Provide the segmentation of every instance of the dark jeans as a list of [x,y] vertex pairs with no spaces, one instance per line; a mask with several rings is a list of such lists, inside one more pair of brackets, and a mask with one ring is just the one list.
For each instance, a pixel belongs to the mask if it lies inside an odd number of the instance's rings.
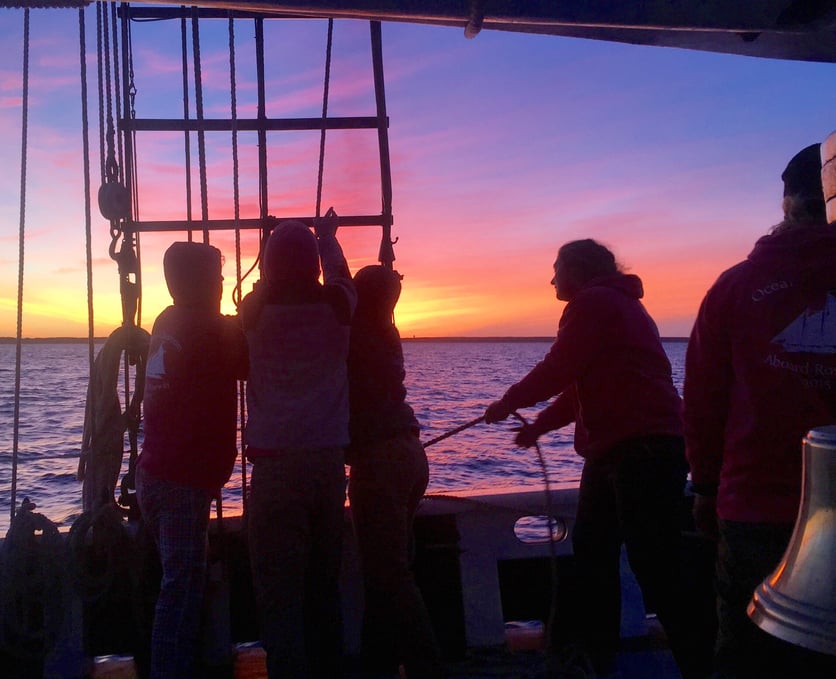
[[396,674],[399,664],[403,663],[408,679],[430,679],[443,676],[440,651],[424,601],[410,568],[414,515],[428,483],[429,473],[426,455],[417,435],[407,434],[367,446],[357,454],[358,461],[352,466],[349,484],[352,516],[361,557],[365,599],[361,653],[365,667],[375,672]]
[[785,642],[763,631],[750,620],[746,612],[754,591],[766,577],[770,575],[781,561],[792,534],[793,525],[736,522],[720,520],[716,578],[718,620],[719,626],[716,650],[717,675],[725,679],[761,679],[790,677],[819,678],[836,678],[836,656],[825,656]]
[[201,614],[206,578],[209,514],[211,499],[209,492],[168,482],[149,475],[140,466],[137,472],[137,496],[145,524],[158,549],[162,568],[162,578],[155,610],[151,644],[150,679],[186,679],[197,676]]
[[333,679],[342,675],[342,625],[338,579],[340,570],[344,516],[345,482],[344,457],[341,448],[292,452],[284,451],[274,457],[254,459],[248,510],[249,545],[254,586],[260,613],[262,642],[267,654],[267,666],[269,679]]
[[686,593],[681,574],[681,523],[684,487],[687,471],[682,438],[673,436],[654,436],[630,440],[617,446],[601,460],[586,460],[582,474],[573,544],[581,591],[580,636],[598,668],[603,671],[613,664],[619,645],[621,603],[620,554],[622,542],[625,546],[629,563],[641,589],[646,607],[656,613],[665,630],[672,650],[684,676],[699,676],[707,673],[710,663],[710,648],[702,650],[687,608]]

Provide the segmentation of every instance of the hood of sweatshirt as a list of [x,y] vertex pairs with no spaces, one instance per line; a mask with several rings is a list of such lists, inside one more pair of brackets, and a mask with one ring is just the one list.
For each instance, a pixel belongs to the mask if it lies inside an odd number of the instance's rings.
[[836,257],[836,228],[816,226],[808,228],[802,227],[764,236],[758,240],[748,258],[753,265],[780,273],[796,280],[805,281],[819,289],[823,286],[830,286],[836,289],[836,267],[833,262]]
[[633,274],[616,273],[598,277],[587,282],[582,289],[584,290],[595,287],[605,287],[617,290],[632,298],[639,299],[643,298],[643,285],[641,280],[637,275]]

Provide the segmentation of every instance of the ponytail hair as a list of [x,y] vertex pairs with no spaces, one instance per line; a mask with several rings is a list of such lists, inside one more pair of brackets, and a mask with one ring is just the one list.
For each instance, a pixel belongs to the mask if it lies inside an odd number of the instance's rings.
[[820,226],[827,227],[826,206],[823,196],[810,196],[799,194],[784,195],[782,203],[784,215],[783,221],[776,225],[769,232],[773,234],[779,233],[802,227],[806,228]]

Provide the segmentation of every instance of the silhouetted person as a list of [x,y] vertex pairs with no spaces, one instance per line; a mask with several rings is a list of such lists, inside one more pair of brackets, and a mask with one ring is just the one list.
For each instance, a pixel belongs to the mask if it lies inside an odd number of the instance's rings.
[[592,239],[568,242],[559,249],[552,281],[558,299],[568,302],[560,319],[556,340],[543,360],[484,412],[487,423],[503,420],[516,409],[530,406],[556,395],[555,400],[530,424],[522,428],[516,439],[518,446],[531,447],[543,433],[575,423],[575,449],[584,459],[574,531],[572,536],[581,605],[577,631],[598,672],[612,671],[619,646],[620,618],[620,552],[622,541],[648,608],[658,614],[684,676],[699,676],[707,671],[708,653],[700,655],[685,606],[680,571],[680,517],[687,470],[680,421],[680,398],[672,381],[671,368],[655,324],[639,300],[644,295],[640,278],[620,271],[610,250]]
[[401,663],[409,679],[430,679],[444,676],[440,653],[427,610],[410,568],[413,542],[412,524],[415,513],[428,484],[429,472],[427,458],[419,438],[419,424],[406,399],[404,360],[400,337],[393,320],[393,313],[401,291],[401,276],[382,264],[361,268],[354,277],[358,300],[352,326],[348,364],[350,392],[350,422],[351,444],[346,458],[351,468],[349,488],[352,515],[361,557],[365,598],[361,654],[364,667],[373,677],[397,677]]
[[144,439],[137,470],[137,495],[143,519],[159,551],[162,568],[162,580],[153,622],[150,678],[186,679],[201,676],[197,664],[200,617],[205,586],[210,505],[230,476],[237,456],[237,380],[247,377],[247,354],[245,340],[237,319],[220,315],[222,255],[218,249],[206,244],[177,241],[166,250],[163,263],[166,281],[174,302],[158,316],[153,326],[147,365],[144,404]]
[[777,567],[789,542],[799,507],[802,476],[802,438],[810,428],[836,423],[836,256],[836,224],[827,225],[820,170],[819,143],[796,153],[784,171],[783,221],[758,240],[748,258],[722,273],[703,299],[688,345],[684,391],[684,416],[687,450],[695,493],[694,516],[698,530],[719,541],[716,574],[719,627],[715,659],[720,677],[836,677],[836,657],[821,658],[768,635],[750,621],[745,611],[755,589]]
[[[303,224],[294,220],[279,223],[268,238],[264,252],[263,279],[241,303],[240,312],[248,342],[251,368],[247,389],[246,455],[253,465],[248,511],[249,543],[253,578],[261,620],[261,631],[270,679],[334,678],[341,675],[342,627],[338,586],[344,521],[345,484],[344,447],[349,443],[347,361],[350,327],[356,297],[348,266],[335,236],[339,219],[332,209],[315,224],[316,236]],[[324,284],[318,282],[321,261]]]

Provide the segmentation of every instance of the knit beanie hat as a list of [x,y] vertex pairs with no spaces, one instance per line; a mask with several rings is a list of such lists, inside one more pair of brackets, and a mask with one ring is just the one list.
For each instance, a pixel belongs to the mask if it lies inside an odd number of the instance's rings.
[[222,278],[222,256],[220,250],[208,244],[193,242],[175,242],[164,253],[163,264],[164,274],[168,289],[176,305],[215,305],[219,303]]
[[353,278],[357,295],[357,305],[355,313],[355,318],[380,319],[390,321],[401,292],[401,276],[398,272],[381,265],[370,265],[359,269]]
[[821,159],[820,144],[816,143],[805,148],[796,154],[789,162],[781,177],[784,183],[784,196],[797,195],[824,200],[821,176]]
[[307,225],[295,220],[287,220],[278,224],[271,233],[265,246],[263,269],[266,280],[271,281],[317,279],[320,273],[319,254],[316,238]]

